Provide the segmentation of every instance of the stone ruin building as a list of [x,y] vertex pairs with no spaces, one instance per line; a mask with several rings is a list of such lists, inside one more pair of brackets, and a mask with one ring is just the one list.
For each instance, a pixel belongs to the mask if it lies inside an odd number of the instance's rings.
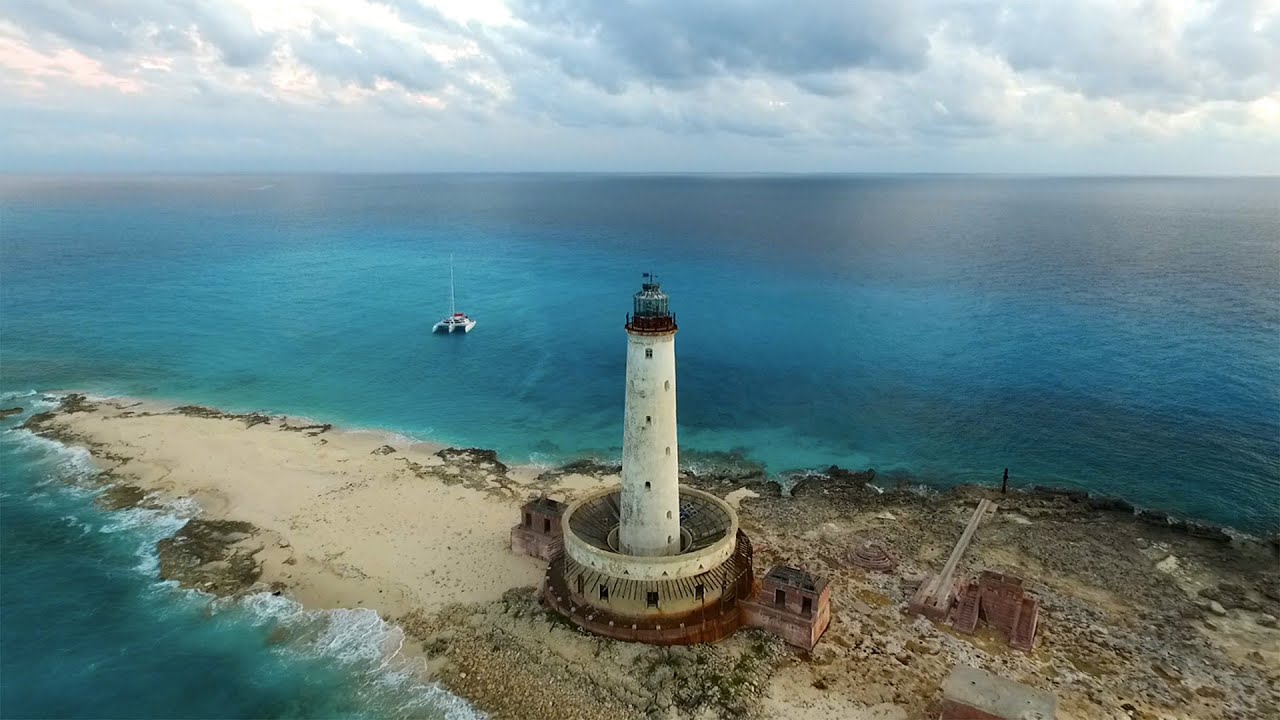
[[762,628],[780,637],[790,645],[807,649],[813,648],[831,620],[830,589],[827,581],[802,570],[784,565],[776,565],[762,579],[754,599],[743,604],[744,624]]
[[559,552],[562,546],[560,522],[565,505],[561,502],[543,496],[528,502],[522,507],[522,523],[513,528],[511,534],[511,549],[516,552],[549,561]]
[[954,580],[957,566],[982,521],[997,510],[996,504],[984,499],[979,504],[942,570],[925,578],[910,600],[909,610],[938,622],[948,623],[960,633],[974,634],[980,620],[1004,632],[1012,647],[1029,653],[1032,649],[1039,622],[1039,600],[1025,593],[1022,579],[1015,576],[985,571],[973,580]]
[[1012,647],[1027,652],[1031,651],[1038,626],[1039,600],[1024,593],[1022,578],[989,571],[983,571],[976,580],[969,581],[958,595],[956,604],[951,616],[952,627],[961,633],[974,634],[980,619],[1004,633]]

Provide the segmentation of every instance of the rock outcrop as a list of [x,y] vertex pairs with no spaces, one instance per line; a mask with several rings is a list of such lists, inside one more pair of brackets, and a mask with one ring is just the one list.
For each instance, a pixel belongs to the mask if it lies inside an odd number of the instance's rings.
[[256,527],[247,522],[193,518],[172,537],[160,540],[157,546],[161,577],[166,580],[175,580],[182,586],[221,596],[237,595],[249,590],[261,576],[261,568],[254,555],[263,549],[261,544],[255,544]]

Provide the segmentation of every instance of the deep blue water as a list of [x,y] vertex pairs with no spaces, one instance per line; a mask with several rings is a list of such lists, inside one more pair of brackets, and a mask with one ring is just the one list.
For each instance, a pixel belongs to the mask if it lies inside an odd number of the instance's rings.
[[[907,472],[925,482],[996,481],[1007,465],[1014,484],[1050,483],[1121,495],[1137,503],[1256,531],[1280,528],[1280,179],[1078,179],[970,177],[706,177],[528,175],[0,179],[0,389],[68,388],[300,414],[345,425],[386,428],[424,438],[496,448],[513,460],[549,462],[583,453],[618,454],[622,405],[623,319],[643,271],[658,272],[677,312],[681,444],[683,452],[740,449],[773,472],[831,464]],[[64,557],[31,549],[30,565],[54,584],[13,590],[10,532],[66,533],[35,511],[14,471],[26,463],[5,456],[4,589],[5,633],[23,599],[54,589]],[[448,254],[456,255],[459,305],[480,323],[466,336],[431,336],[429,327],[447,311]],[[266,700],[258,707],[225,706],[227,716],[307,714]],[[247,667],[273,663],[270,649],[231,649]],[[84,661],[37,653],[44,671]],[[88,552],[106,573],[120,568],[105,549]],[[307,695],[311,686],[283,684],[270,692]],[[155,592],[130,575],[129,592]],[[140,604],[119,617],[156,614]]]

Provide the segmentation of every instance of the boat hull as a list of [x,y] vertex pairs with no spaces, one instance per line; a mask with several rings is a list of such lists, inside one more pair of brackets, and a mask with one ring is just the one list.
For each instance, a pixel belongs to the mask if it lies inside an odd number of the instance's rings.
[[439,322],[433,326],[433,332],[438,333],[448,333],[459,332],[466,333],[471,331],[476,326],[476,321],[468,319],[465,323],[453,323]]

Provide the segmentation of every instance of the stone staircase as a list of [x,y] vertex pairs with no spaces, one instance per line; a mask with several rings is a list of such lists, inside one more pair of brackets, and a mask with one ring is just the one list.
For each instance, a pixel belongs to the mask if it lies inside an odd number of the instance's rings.
[[1028,652],[1032,649],[1038,624],[1038,599],[1031,597],[1023,597],[1018,618],[1010,637],[1010,646]]
[[980,601],[981,597],[976,583],[969,583],[953,613],[951,621],[955,630],[967,634],[974,634],[979,619]]

